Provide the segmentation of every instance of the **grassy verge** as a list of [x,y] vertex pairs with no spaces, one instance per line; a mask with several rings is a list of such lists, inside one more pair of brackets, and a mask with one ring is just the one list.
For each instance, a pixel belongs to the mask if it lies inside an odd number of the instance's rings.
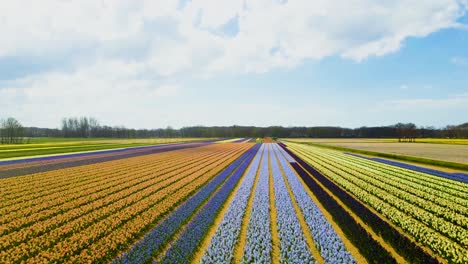
[[306,144],[324,148],[332,149],[340,151],[356,153],[380,157],[393,159],[397,160],[413,162],[421,164],[425,164],[429,165],[440,166],[459,170],[468,171],[468,164],[465,164],[453,162],[439,160],[410,156],[378,152],[342,147],[327,145],[320,144],[307,142],[302,144]]

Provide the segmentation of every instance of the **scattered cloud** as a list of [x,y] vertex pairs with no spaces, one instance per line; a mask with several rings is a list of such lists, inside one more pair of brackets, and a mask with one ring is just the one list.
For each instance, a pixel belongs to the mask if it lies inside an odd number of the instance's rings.
[[468,93],[464,93],[446,97],[448,98],[417,98],[409,99],[391,100],[384,102],[382,107],[386,109],[407,110],[419,110],[417,111],[444,109],[468,109]]
[[459,66],[468,66],[468,59],[463,57],[452,57],[451,59],[451,63],[452,63]]

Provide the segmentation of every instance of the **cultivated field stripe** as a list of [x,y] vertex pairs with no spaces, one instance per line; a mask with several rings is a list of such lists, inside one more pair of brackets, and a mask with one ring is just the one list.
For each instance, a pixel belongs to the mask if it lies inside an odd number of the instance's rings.
[[278,219],[277,210],[275,205],[276,197],[274,186],[274,182],[272,170],[271,165],[272,161],[272,157],[271,148],[272,143],[266,143],[268,152],[268,162],[269,184],[269,192],[270,214],[270,227],[272,239],[272,254],[271,252],[272,259],[271,259],[273,263],[278,263],[282,260],[280,252],[281,244],[280,238],[278,230]]
[[[55,216],[57,211],[61,214],[60,217],[71,220],[79,216],[71,217],[65,217],[64,214],[75,208],[76,208],[81,216],[86,213],[88,208],[88,210],[96,210],[114,201],[114,199],[108,196],[116,197],[118,199],[122,199],[129,195],[119,192],[123,190],[128,193],[126,186],[130,183],[130,187],[136,187],[143,186],[139,189],[135,189],[129,193],[131,194],[140,191],[169,178],[173,175],[180,173],[189,168],[190,163],[186,163],[180,167],[168,172],[161,178],[154,178],[158,175],[145,175],[142,180],[137,177],[130,180],[123,179],[122,184],[116,184],[112,186],[118,189],[112,192],[108,189],[104,190],[102,196],[96,196],[97,192],[93,192],[91,197],[84,197],[88,199],[85,202],[79,203],[80,200],[72,199],[65,200],[72,205],[67,207],[65,202],[55,211],[42,213],[38,216],[39,218],[23,217],[15,219],[15,225],[18,226],[20,222],[29,221],[26,223],[30,223],[48,219],[47,215]],[[1,230],[11,228],[12,224],[2,226]],[[43,223],[38,223],[41,227],[45,227]],[[133,181],[137,181],[136,184],[131,185]],[[39,210],[35,213],[41,212],[43,210]],[[109,201],[103,201],[104,198]],[[3,231],[2,235],[6,234]]]
[[[307,229],[304,219],[300,220],[301,212],[294,204],[292,199],[291,192],[286,184],[283,173],[278,163],[275,151],[275,143],[269,145],[270,159],[271,179],[274,190],[274,204],[276,211],[276,216],[280,249],[280,262],[283,263],[293,262],[308,263],[325,263],[315,247],[310,236],[307,238],[304,233]],[[314,257],[312,251],[314,251]]]
[[[79,186],[73,185],[74,188],[57,191],[55,193],[27,200],[27,204],[17,201],[14,206],[17,210],[8,207],[0,209],[0,210],[5,216],[9,213],[25,208],[25,210],[39,212],[36,207],[47,208],[53,205],[60,205],[64,203],[63,200],[75,200],[86,196],[91,193],[94,194],[99,191],[105,192],[106,190],[122,183],[122,181],[126,181],[123,186],[118,186],[118,188],[123,188],[126,184],[130,184],[127,178],[131,177],[130,175],[126,175],[122,170],[118,169],[114,175],[116,177],[108,177],[111,175],[101,174],[100,177],[94,177],[100,180],[87,185],[76,184]],[[177,160],[174,162],[166,162],[158,171],[158,173],[154,173],[154,168],[157,164],[138,167],[136,170],[131,170],[131,174],[136,175],[140,175],[136,177],[131,180],[137,180],[141,174],[143,176],[154,177],[163,173],[167,173],[181,168],[187,165],[192,164],[197,161],[195,156],[191,156],[189,160],[185,159],[180,162]],[[84,192],[79,192],[79,190],[84,190]],[[100,189],[96,189],[97,186]]]
[[[362,219],[335,194],[326,187],[301,163],[293,163],[295,169],[298,175],[304,174],[301,177],[302,182],[308,187],[310,192],[320,201],[323,206],[327,208],[328,213],[333,215],[333,219],[341,226],[343,231],[349,235],[353,243],[362,242],[358,244],[354,244],[362,255],[371,263],[377,263],[381,262],[386,263],[404,263],[405,259],[395,251],[393,247],[390,245],[370,227],[364,223]],[[376,249],[369,250],[369,246],[375,247],[379,247],[379,255],[375,256],[373,253]],[[348,225],[352,225],[353,229],[349,229]],[[300,153],[298,150],[296,153]]]
[[239,186],[235,188],[218,216],[193,260],[192,263],[231,263],[234,259],[235,250],[236,244],[239,244],[239,237],[241,232],[243,219],[246,215],[246,211],[249,199],[252,193],[263,151],[265,150],[263,145],[256,154],[254,159],[247,169],[245,174]]
[[[298,192],[300,188],[296,188],[296,192],[295,196],[299,206],[303,214],[314,241],[316,241],[315,237],[317,237],[313,230],[316,225],[323,221],[330,224],[338,237],[341,239],[344,245],[345,249],[341,249],[349,252],[358,263],[368,263],[364,256],[360,253],[358,248],[349,240],[342,229],[335,221],[332,216],[325,208],[320,200],[316,196],[307,186],[303,179],[298,174],[294,169],[291,164],[299,165],[296,162],[283,148],[279,147],[280,152],[279,155],[283,156],[284,159],[288,159],[288,162],[284,162],[281,164],[290,185],[296,180],[301,187],[301,190],[306,193]],[[307,203],[302,203],[299,201],[307,199],[299,199],[300,196],[305,196],[311,199],[311,201],[316,207],[316,211],[314,206]],[[329,239],[327,232],[318,232],[320,236],[325,236],[323,240]],[[336,255],[336,251],[327,251],[334,256]],[[350,263],[353,261],[340,261],[343,263]],[[314,243],[320,245],[320,240]],[[326,246],[324,245],[319,248],[326,248]],[[306,217],[310,214],[310,218]],[[293,174],[294,176],[288,177]],[[310,213],[306,213],[308,210]],[[326,256],[328,254],[322,254]]]
[[[108,217],[104,220],[91,224],[85,231],[70,237],[56,245],[47,252],[42,251],[34,260],[40,261],[59,249],[65,246],[72,252],[72,255],[78,255],[82,252],[81,258],[87,259],[88,258],[95,259],[104,256],[108,253],[113,253],[101,249],[111,246],[116,246],[126,240],[122,240],[122,235],[127,235],[131,234],[130,230],[134,230],[143,223],[151,222],[150,220],[144,221],[139,220],[142,217],[147,216],[157,221],[167,210],[171,210],[176,203],[191,193],[201,185],[205,183],[212,174],[203,176],[204,171],[197,171],[197,172],[182,180],[182,185],[178,184],[173,184],[163,189],[161,194],[155,194],[153,198],[149,197],[145,198],[149,203],[142,200],[130,207],[126,207],[120,211],[113,217]],[[60,254],[56,254],[55,259],[66,259],[72,256],[65,252],[61,252]],[[120,235],[115,235],[103,240],[103,238],[109,234],[116,234],[119,230],[124,232]],[[88,249],[84,251],[82,250],[88,247],[98,247],[93,250]],[[122,225],[126,225],[126,229],[121,229]],[[213,168],[205,168],[207,172]],[[189,171],[186,173],[193,173],[194,171]],[[97,241],[103,241],[102,245]],[[220,165],[213,166],[223,166],[221,161]],[[178,193],[183,193],[183,195],[178,195]],[[199,176],[194,177],[196,173]],[[152,211],[155,213],[153,217]],[[224,162],[231,162],[229,160]]]
[[254,149],[231,176],[226,181],[220,188],[197,213],[189,223],[179,237],[166,252],[164,257],[161,259],[161,263],[184,263],[188,262],[193,253],[205,234],[210,225],[212,225],[215,218],[220,209],[223,205],[235,186],[237,186],[240,179],[244,174],[245,171],[258,149],[257,145]]
[[[414,243],[420,249],[414,248],[414,250],[422,250],[430,253],[432,257],[437,257],[438,262],[439,261],[445,262],[440,256],[435,255],[435,251],[431,249],[430,245],[436,237],[432,231],[418,221],[409,217],[403,213],[383,202],[378,202],[370,196],[363,195],[364,193],[355,192],[351,185],[345,185],[340,176],[336,177],[332,172],[328,175],[337,185],[341,189],[345,190],[357,200],[361,201],[375,216],[380,218],[385,224],[377,227],[374,222],[367,222],[367,224],[371,224],[377,230],[382,227],[388,228],[396,230],[401,233],[401,238],[396,237],[387,242],[391,244],[402,239],[401,243],[406,243],[404,240],[411,241],[409,243]],[[454,251],[445,251],[449,254],[444,258],[453,258],[457,252],[458,249],[454,249],[451,244],[446,241],[441,241],[443,244]],[[416,242],[417,237],[413,236],[422,230],[426,234],[423,241],[425,246],[418,242]],[[395,249],[400,251],[404,254],[408,254],[406,247],[402,248],[397,246]],[[313,160],[309,158],[307,161],[315,166],[321,167]],[[406,258],[414,258],[414,254],[406,255]],[[395,213],[395,215],[389,214],[391,213]],[[379,231],[383,232],[384,230]]]
[[[336,161],[333,162],[317,155],[315,158],[316,161],[320,161],[322,166],[330,173],[336,174],[344,184],[350,184],[358,189],[355,191],[364,191],[373,197],[386,203],[411,217],[444,236],[447,238],[452,240],[463,247],[468,248],[468,231],[463,228],[435,215],[410,203],[403,200],[388,190],[383,190],[377,186],[378,181],[371,181],[362,175],[354,175],[359,173],[352,170],[346,170],[340,165],[338,167]],[[348,177],[344,177],[339,172],[345,173]]]
[[250,263],[254,262],[259,263],[272,263],[272,237],[270,227],[270,214],[269,181],[270,177],[269,172],[267,144],[262,156],[262,159],[257,187],[255,191],[253,202],[251,209],[251,213],[247,228],[247,233],[245,247],[243,251],[242,263]]
[[257,154],[260,158],[258,162],[257,167],[255,171],[253,182],[247,201],[247,206],[246,204],[245,212],[242,218],[239,233],[239,238],[237,242],[234,247],[233,258],[233,263],[241,263],[244,252],[244,248],[246,247],[247,233],[247,228],[251,217],[252,207],[254,199],[260,176],[261,166],[263,159],[265,151],[265,144],[262,144],[262,152]]

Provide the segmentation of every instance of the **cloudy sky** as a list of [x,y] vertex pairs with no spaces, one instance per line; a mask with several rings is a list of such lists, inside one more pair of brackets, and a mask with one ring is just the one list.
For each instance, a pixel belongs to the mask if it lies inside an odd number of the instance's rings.
[[173,1],[167,0],[82,0],[78,1],[54,0],[0,1],[0,118],[14,116],[27,126],[57,127],[62,117],[77,116],[94,116],[103,123],[137,128],[178,127],[192,125],[306,125],[337,125],[351,127],[394,124],[399,121],[438,126],[468,122],[468,0],[395,0],[391,1],[353,0],[264,0],[252,1],[230,0]]

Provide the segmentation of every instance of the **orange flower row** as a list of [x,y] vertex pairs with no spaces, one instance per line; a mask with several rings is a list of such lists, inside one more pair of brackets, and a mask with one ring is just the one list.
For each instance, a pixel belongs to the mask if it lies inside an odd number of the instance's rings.
[[[142,215],[143,211],[152,210],[152,205],[161,202],[170,205],[173,197],[168,195],[184,190],[194,191],[186,188],[196,188],[208,179],[206,175],[214,172],[225,166],[246,149],[246,146],[235,145],[215,145],[196,149],[176,151],[184,155],[170,155],[172,160],[164,159],[161,163],[158,154],[150,159],[144,157],[145,162],[138,167],[138,173],[130,169],[114,167],[118,173],[102,177],[111,183],[103,186],[95,185],[92,189],[85,185],[80,185],[82,194],[79,199],[69,199],[80,193],[79,189],[65,195],[63,199],[56,197],[60,206],[52,210],[39,206],[35,207],[39,212],[32,210],[21,211],[28,214],[24,219],[7,226],[6,228],[25,227],[0,237],[0,247],[8,250],[1,250],[0,257],[0,262],[8,262],[26,260],[28,256],[38,255],[34,260],[47,259],[47,251],[60,252],[61,257],[71,256],[79,250],[73,250],[73,245],[80,247],[88,245],[102,236],[106,235],[123,223],[133,221],[132,217]],[[103,176],[94,173],[95,164],[81,167],[81,173],[92,174],[99,178]],[[2,215],[0,221],[5,222]],[[127,159],[124,164],[129,164]]]
[[[115,188],[122,188],[139,179],[132,177],[127,173],[138,175],[149,175],[152,177],[169,172],[197,161],[197,158],[209,157],[207,156],[191,156],[185,159],[177,159],[169,161],[162,165],[157,165],[151,166],[151,163],[144,166],[138,167],[132,170],[118,171],[113,174],[117,175],[107,175],[99,177],[94,176],[94,178],[100,178],[100,180],[94,183],[86,185],[80,185],[60,191],[60,190],[48,196],[40,197],[27,204],[23,203],[16,203],[16,205],[9,208],[1,208],[2,216],[1,224],[11,221],[25,221],[21,219],[34,213],[42,218],[49,214],[53,214],[58,209],[62,210],[69,207],[65,204],[68,201],[72,201],[77,205],[86,203],[97,199],[99,195],[103,195],[115,192]],[[0,226],[0,234],[3,234],[4,230],[11,228],[4,225]],[[60,208],[55,208],[55,211],[51,207],[60,205]],[[154,167],[159,169],[155,174]],[[128,181],[130,176],[133,181]]]
[[[163,213],[173,208],[175,201],[185,198],[185,196],[191,193],[210,178],[218,171],[232,161],[223,158],[209,165],[210,166],[197,167],[189,169],[183,174],[183,179],[170,185],[151,196],[123,209],[118,211],[114,215],[92,225],[80,232],[76,232],[70,237],[60,242],[54,247],[49,249],[44,255],[43,253],[32,259],[32,263],[52,262],[65,259],[79,252],[85,248],[92,245],[101,237],[106,235],[118,229],[123,224],[131,220],[144,212],[155,212]],[[93,255],[98,255],[100,252],[90,252],[89,247],[86,251]],[[52,259],[44,257],[46,255],[54,255]],[[127,233],[130,231],[124,228],[123,232]],[[235,155],[231,151],[230,156]],[[238,150],[234,153],[241,153]],[[212,170],[212,173],[206,173]],[[178,195],[182,193],[185,195]]]

